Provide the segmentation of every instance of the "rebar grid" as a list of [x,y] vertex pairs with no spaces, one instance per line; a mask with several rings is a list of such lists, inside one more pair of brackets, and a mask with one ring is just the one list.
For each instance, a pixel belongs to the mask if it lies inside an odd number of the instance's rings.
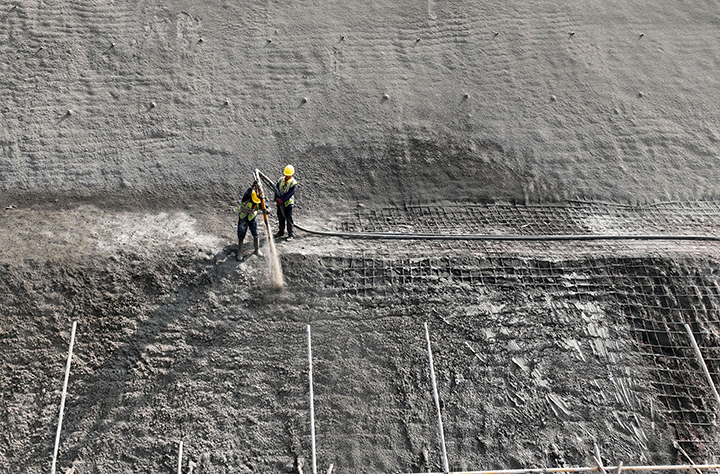
[[[720,202],[710,201],[666,203],[642,206],[627,206],[605,203],[575,201],[564,205],[525,206],[508,204],[467,204],[419,205],[373,209],[361,206],[352,214],[342,216],[336,230],[346,232],[457,234],[543,235],[602,235],[611,234],[634,235],[651,234],[716,236],[720,231]],[[527,242],[520,245],[516,243],[475,241],[426,241],[388,241],[377,253],[388,256],[415,255],[419,252],[435,254],[460,252],[490,254],[518,253],[539,254],[558,251],[559,245],[552,242]],[[643,252],[656,251],[666,254],[680,249],[681,254],[689,253],[700,255],[718,251],[715,242],[631,241],[596,241],[592,242],[571,242],[561,244],[562,251],[590,255],[604,255],[610,252]]]
[[545,234],[549,235],[606,233],[621,232],[630,234],[655,232],[662,233],[685,233],[713,235],[718,226],[717,218],[720,214],[720,202],[702,201],[635,207],[601,203],[589,203],[573,202],[566,205],[525,206],[505,204],[421,205],[375,209],[359,207],[352,220],[342,223],[342,231],[363,232],[400,232],[404,230],[418,231],[422,229],[439,233],[473,233],[486,234],[495,232],[522,235]]
[[[372,298],[420,289],[462,284],[468,289],[486,287],[497,291],[535,293],[551,299],[602,304],[606,311],[624,318],[635,341],[636,355],[645,359],[653,372],[654,387],[661,406],[656,409],[675,427],[677,441],[689,451],[700,453],[702,444],[716,441],[715,423],[718,411],[684,328],[685,322],[690,325],[716,385],[720,379],[720,248],[716,242],[641,241],[543,242],[425,241],[390,241],[365,246],[362,255],[323,259],[326,274],[325,285],[351,297]],[[341,231],[446,234],[495,234],[506,235],[619,234],[718,235],[720,231],[720,202],[677,202],[638,206],[576,201],[565,205],[521,206],[506,204],[476,205],[421,205],[376,209],[358,208],[354,214],[343,216],[339,226]]]
[[344,296],[373,299],[410,292],[424,288],[446,288],[463,284],[471,294],[475,288],[480,299],[480,288],[510,293],[538,294],[554,300],[601,304],[606,312],[616,314],[624,318],[635,341],[637,355],[647,361],[654,373],[654,385],[660,405],[657,410],[675,427],[679,442],[691,451],[698,452],[692,445],[714,440],[716,416],[720,407],[716,407],[683,325],[690,324],[716,384],[720,381],[720,262],[710,258],[664,258],[658,255],[643,257],[616,256],[561,260],[553,260],[504,255],[480,256],[446,256],[387,259],[372,257],[327,257],[321,260],[326,271],[324,283],[327,288],[336,288]]

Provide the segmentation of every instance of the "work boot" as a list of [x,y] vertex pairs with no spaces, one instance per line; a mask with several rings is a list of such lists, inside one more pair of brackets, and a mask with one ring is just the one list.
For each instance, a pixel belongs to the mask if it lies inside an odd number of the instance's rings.
[[259,247],[260,241],[259,243],[259,238],[254,238],[254,244],[255,254],[258,256],[262,257],[263,255],[264,254],[260,251]]
[[239,241],[238,245],[238,249],[236,259],[238,261],[242,261],[243,259],[243,242],[241,241]]
[[274,233],[274,238],[279,238],[283,236],[284,235],[284,231],[278,231],[275,235]]

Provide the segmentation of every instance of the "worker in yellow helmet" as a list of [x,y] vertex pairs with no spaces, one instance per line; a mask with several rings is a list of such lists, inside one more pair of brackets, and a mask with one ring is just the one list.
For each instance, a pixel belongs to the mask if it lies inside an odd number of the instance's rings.
[[259,247],[259,239],[257,222],[256,218],[257,214],[261,209],[261,197],[259,189],[253,184],[245,193],[238,208],[239,216],[237,228],[238,244],[237,261],[243,261],[243,242],[249,227],[253,237],[255,254],[262,257]]
[[277,238],[282,237],[285,233],[286,224],[288,234],[287,241],[291,241],[294,237],[293,211],[295,200],[295,193],[298,184],[294,177],[295,171],[293,165],[287,165],[284,169],[283,176],[277,182],[277,188],[280,194],[276,199],[279,225],[279,229],[275,236]]

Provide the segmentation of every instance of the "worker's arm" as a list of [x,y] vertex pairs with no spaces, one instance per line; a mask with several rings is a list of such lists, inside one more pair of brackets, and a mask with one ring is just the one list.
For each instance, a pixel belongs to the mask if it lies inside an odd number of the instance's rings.
[[279,198],[284,202],[286,202],[293,196],[294,196],[296,188],[297,185],[295,184],[284,194]]

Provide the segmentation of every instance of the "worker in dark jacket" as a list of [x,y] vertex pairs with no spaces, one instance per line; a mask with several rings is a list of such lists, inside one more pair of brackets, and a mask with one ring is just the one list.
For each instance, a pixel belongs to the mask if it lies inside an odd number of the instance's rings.
[[253,184],[245,193],[238,208],[239,216],[237,229],[238,241],[237,261],[243,260],[243,242],[249,227],[253,237],[255,254],[263,256],[259,249],[259,237],[256,217],[261,208],[261,199]]
[[285,233],[286,224],[288,234],[287,241],[293,240],[294,234],[293,211],[295,199],[294,198],[298,182],[294,178],[294,167],[291,165],[287,165],[284,170],[284,176],[279,179],[277,183],[277,188],[280,194],[276,197],[279,226],[279,230],[275,235],[276,238],[282,237]]

